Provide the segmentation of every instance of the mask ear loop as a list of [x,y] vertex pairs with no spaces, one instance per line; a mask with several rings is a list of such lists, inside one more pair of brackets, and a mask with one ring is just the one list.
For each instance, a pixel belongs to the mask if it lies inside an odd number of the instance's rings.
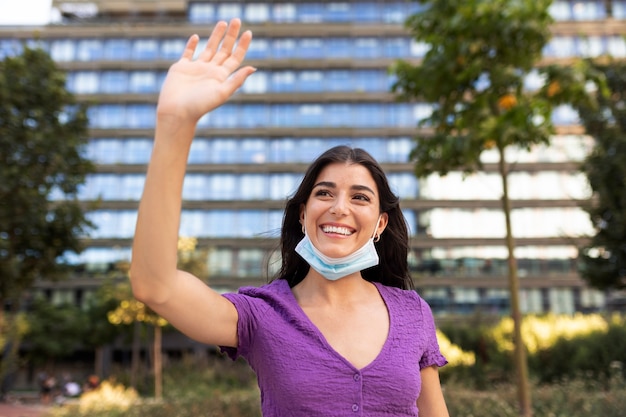
[[381,235],[376,232],[376,228],[377,229],[380,222],[380,220],[382,216],[382,214],[380,214],[378,219],[377,222],[372,238],[374,243],[378,243],[376,242],[380,241],[380,237]]

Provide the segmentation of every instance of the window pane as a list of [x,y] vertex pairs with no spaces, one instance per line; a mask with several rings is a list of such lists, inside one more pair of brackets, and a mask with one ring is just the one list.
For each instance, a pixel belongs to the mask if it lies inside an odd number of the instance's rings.
[[221,275],[225,276],[233,274],[233,250],[228,248],[212,248],[209,250],[208,261],[209,276],[215,275],[219,276]]
[[189,19],[191,23],[214,23],[215,17],[215,12],[213,4],[203,3],[191,3],[189,6]]
[[132,58],[136,60],[155,60],[158,56],[159,50],[159,46],[157,40],[153,39],[138,39],[133,42]]
[[237,233],[236,237],[250,238],[253,237],[259,237],[263,234],[268,232],[267,216],[266,212],[253,210],[243,210],[237,213]]
[[296,73],[293,71],[278,71],[272,73],[271,78],[271,91],[275,92],[294,91],[295,87],[296,79]]
[[192,173],[186,175],[184,179],[183,190],[182,194],[183,200],[200,200],[209,199],[209,176],[204,174],[198,174]]
[[229,20],[233,18],[239,18],[242,16],[241,5],[232,3],[225,3],[227,4],[222,3],[217,6],[217,20]]
[[278,22],[294,22],[297,16],[296,7],[293,3],[286,3],[282,4],[274,4],[272,13],[273,17],[273,21]]
[[282,58],[288,58],[286,59],[293,58],[296,54],[296,41],[293,39],[278,39],[274,41],[272,50],[275,58],[279,59]]
[[259,277],[263,275],[263,261],[264,255],[263,251],[256,249],[242,249],[238,251],[237,263],[238,267],[237,272],[237,277]]
[[152,148],[152,140],[146,139],[137,138],[135,139],[127,139],[124,143],[123,162],[129,164],[143,164],[148,163],[151,154]]
[[75,45],[74,41],[65,39],[63,40],[56,40],[51,43],[50,54],[53,59],[58,62],[64,62],[71,61],[75,59]]
[[206,139],[201,139],[197,138],[192,142],[188,160],[189,164],[203,164],[211,162],[210,140]]
[[208,235],[212,237],[235,237],[237,236],[235,227],[236,225],[235,221],[236,213],[232,211],[220,210],[216,210],[208,213],[208,228],[207,226]]
[[258,164],[265,163],[267,159],[268,150],[266,141],[262,139],[246,139],[241,141],[240,146],[240,151],[239,155],[238,162],[247,163],[253,163]]
[[186,41],[182,39],[166,39],[161,42],[161,58],[167,60],[173,60],[178,59],[181,55],[186,43]]
[[141,174],[127,174],[122,177],[121,186],[118,197],[120,200],[124,200],[139,201],[142,194],[145,181],[145,175]]
[[93,71],[82,71],[73,73],[71,78],[72,82],[71,90],[77,94],[91,94],[99,92],[99,83],[100,79],[99,74]]
[[280,174],[272,174],[269,178],[269,189],[270,195],[267,197],[272,200],[284,201],[295,192],[303,175],[287,173],[282,173]]
[[87,157],[94,162],[100,164],[115,164],[121,162],[122,148],[122,141],[117,139],[94,139],[89,142],[87,146]]
[[361,38],[354,41],[353,50],[353,57],[358,59],[371,58],[376,58],[381,56],[379,39],[373,38]]
[[297,84],[299,91],[312,92],[323,91],[323,71],[303,71],[299,73],[299,80]]
[[380,7],[377,3],[371,2],[363,2],[353,7],[353,17],[356,21],[361,22],[376,22],[381,21],[382,9],[389,6],[381,4]]
[[325,21],[332,22],[346,22],[350,21],[352,17],[351,4],[347,2],[331,2],[326,5]]
[[79,40],[76,53],[76,59],[79,61],[95,61],[101,59],[103,50],[102,41],[93,39],[89,40]]
[[350,91],[354,89],[353,86],[351,74],[351,71],[345,70],[331,70],[324,73],[325,82],[325,89],[331,91]]
[[135,71],[130,74],[129,91],[135,93],[150,93],[158,91],[157,78],[156,73],[152,71]]
[[324,52],[327,58],[333,58],[344,59],[349,58],[352,54],[353,47],[352,40],[348,38],[333,38],[335,37],[325,39],[326,49]]
[[208,182],[210,184],[208,188],[208,192],[205,197],[210,200],[232,200],[238,198],[238,192],[236,184],[236,178],[234,174],[216,174],[218,173],[210,175]]
[[124,71],[104,71],[101,76],[101,92],[106,93],[112,94],[117,93],[123,93],[127,91],[128,87],[128,73]]
[[[267,39],[256,39],[251,43],[246,55],[246,59],[262,59],[267,58],[271,56],[270,44]],[[249,78],[244,85],[245,86],[251,78],[255,78],[258,74],[253,75],[255,76]]]
[[138,104],[136,105],[128,105],[126,111],[126,126],[133,128],[149,128],[153,127],[156,121],[155,116],[155,110],[153,105]]
[[313,23],[322,22],[324,13],[323,5],[319,3],[303,3],[298,5],[298,12],[297,14],[300,21],[309,23]]
[[239,179],[239,185],[240,193],[239,198],[243,200],[262,200],[267,199],[267,191],[268,189],[266,176],[262,174],[242,174]]
[[212,143],[212,158],[211,162],[216,163],[231,163],[236,162],[237,146],[237,141],[230,139],[214,139]]
[[104,59],[109,60],[125,60],[131,58],[131,49],[130,40],[126,39],[109,39],[104,42]]
[[269,4],[257,3],[253,3],[245,6],[244,20],[250,22],[258,23],[261,22],[265,22],[270,20]]
[[296,150],[296,139],[286,138],[282,138],[280,139],[272,140],[270,147],[270,162],[288,162],[293,160],[293,156]]

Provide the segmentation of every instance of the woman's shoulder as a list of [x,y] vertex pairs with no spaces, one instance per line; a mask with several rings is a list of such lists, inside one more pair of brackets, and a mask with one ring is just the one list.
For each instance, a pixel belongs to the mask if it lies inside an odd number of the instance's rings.
[[283,298],[291,293],[291,289],[290,289],[287,281],[283,279],[277,279],[260,286],[246,286],[238,288],[237,294],[239,294],[251,297],[264,299]]
[[414,290],[410,289],[406,289],[390,286],[388,286],[378,282],[373,282],[376,286],[381,294],[385,294],[392,297],[402,300],[423,301],[419,294]]
[[289,309],[293,304],[294,298],[287,281],[283,279],[277,279],[260,286],[248,286],[240,287],[236,293],[233,292],[222,294],[237,306],[244,304],[259,309],[265,309],[269,308],[278,309]]
[[410,289],[405,289],[389,286],[375,282],[375,284],[388,305],[389,308],[396,307],[406,310],[413,310],[426,311],[430,314],[430,307],[425,299],[423,299],[416,290]]

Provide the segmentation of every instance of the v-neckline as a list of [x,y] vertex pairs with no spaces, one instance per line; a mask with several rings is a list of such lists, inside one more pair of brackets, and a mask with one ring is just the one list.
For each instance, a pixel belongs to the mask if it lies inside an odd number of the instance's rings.
[[295,304],[297,313],[300,315],[303,321],[313,332],[330,352],[355,371],[362,372],[375,365],[378,360],[387,350],[393,335],[392,335],[394,327],[394,319],[387,299],[384,293],[381,289],[382,284],[376,282],[372,282],[377,290],[386,308],[389,321],[389,326],[386,338],[380,350],[372,360],[361,368],[359,368],[337,351],[329,342],[317,325],[312,321],[298,302],[291,288],[288,287],[289,292],[292,302]]

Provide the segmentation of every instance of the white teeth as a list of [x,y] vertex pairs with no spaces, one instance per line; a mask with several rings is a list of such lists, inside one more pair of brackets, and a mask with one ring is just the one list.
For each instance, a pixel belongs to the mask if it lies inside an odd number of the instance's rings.
[[328,233],[334,233],[346,235],[351,235],[352,233],[349,229],[344,227],[328,226],[323,226],[322,228],[323,232]]

